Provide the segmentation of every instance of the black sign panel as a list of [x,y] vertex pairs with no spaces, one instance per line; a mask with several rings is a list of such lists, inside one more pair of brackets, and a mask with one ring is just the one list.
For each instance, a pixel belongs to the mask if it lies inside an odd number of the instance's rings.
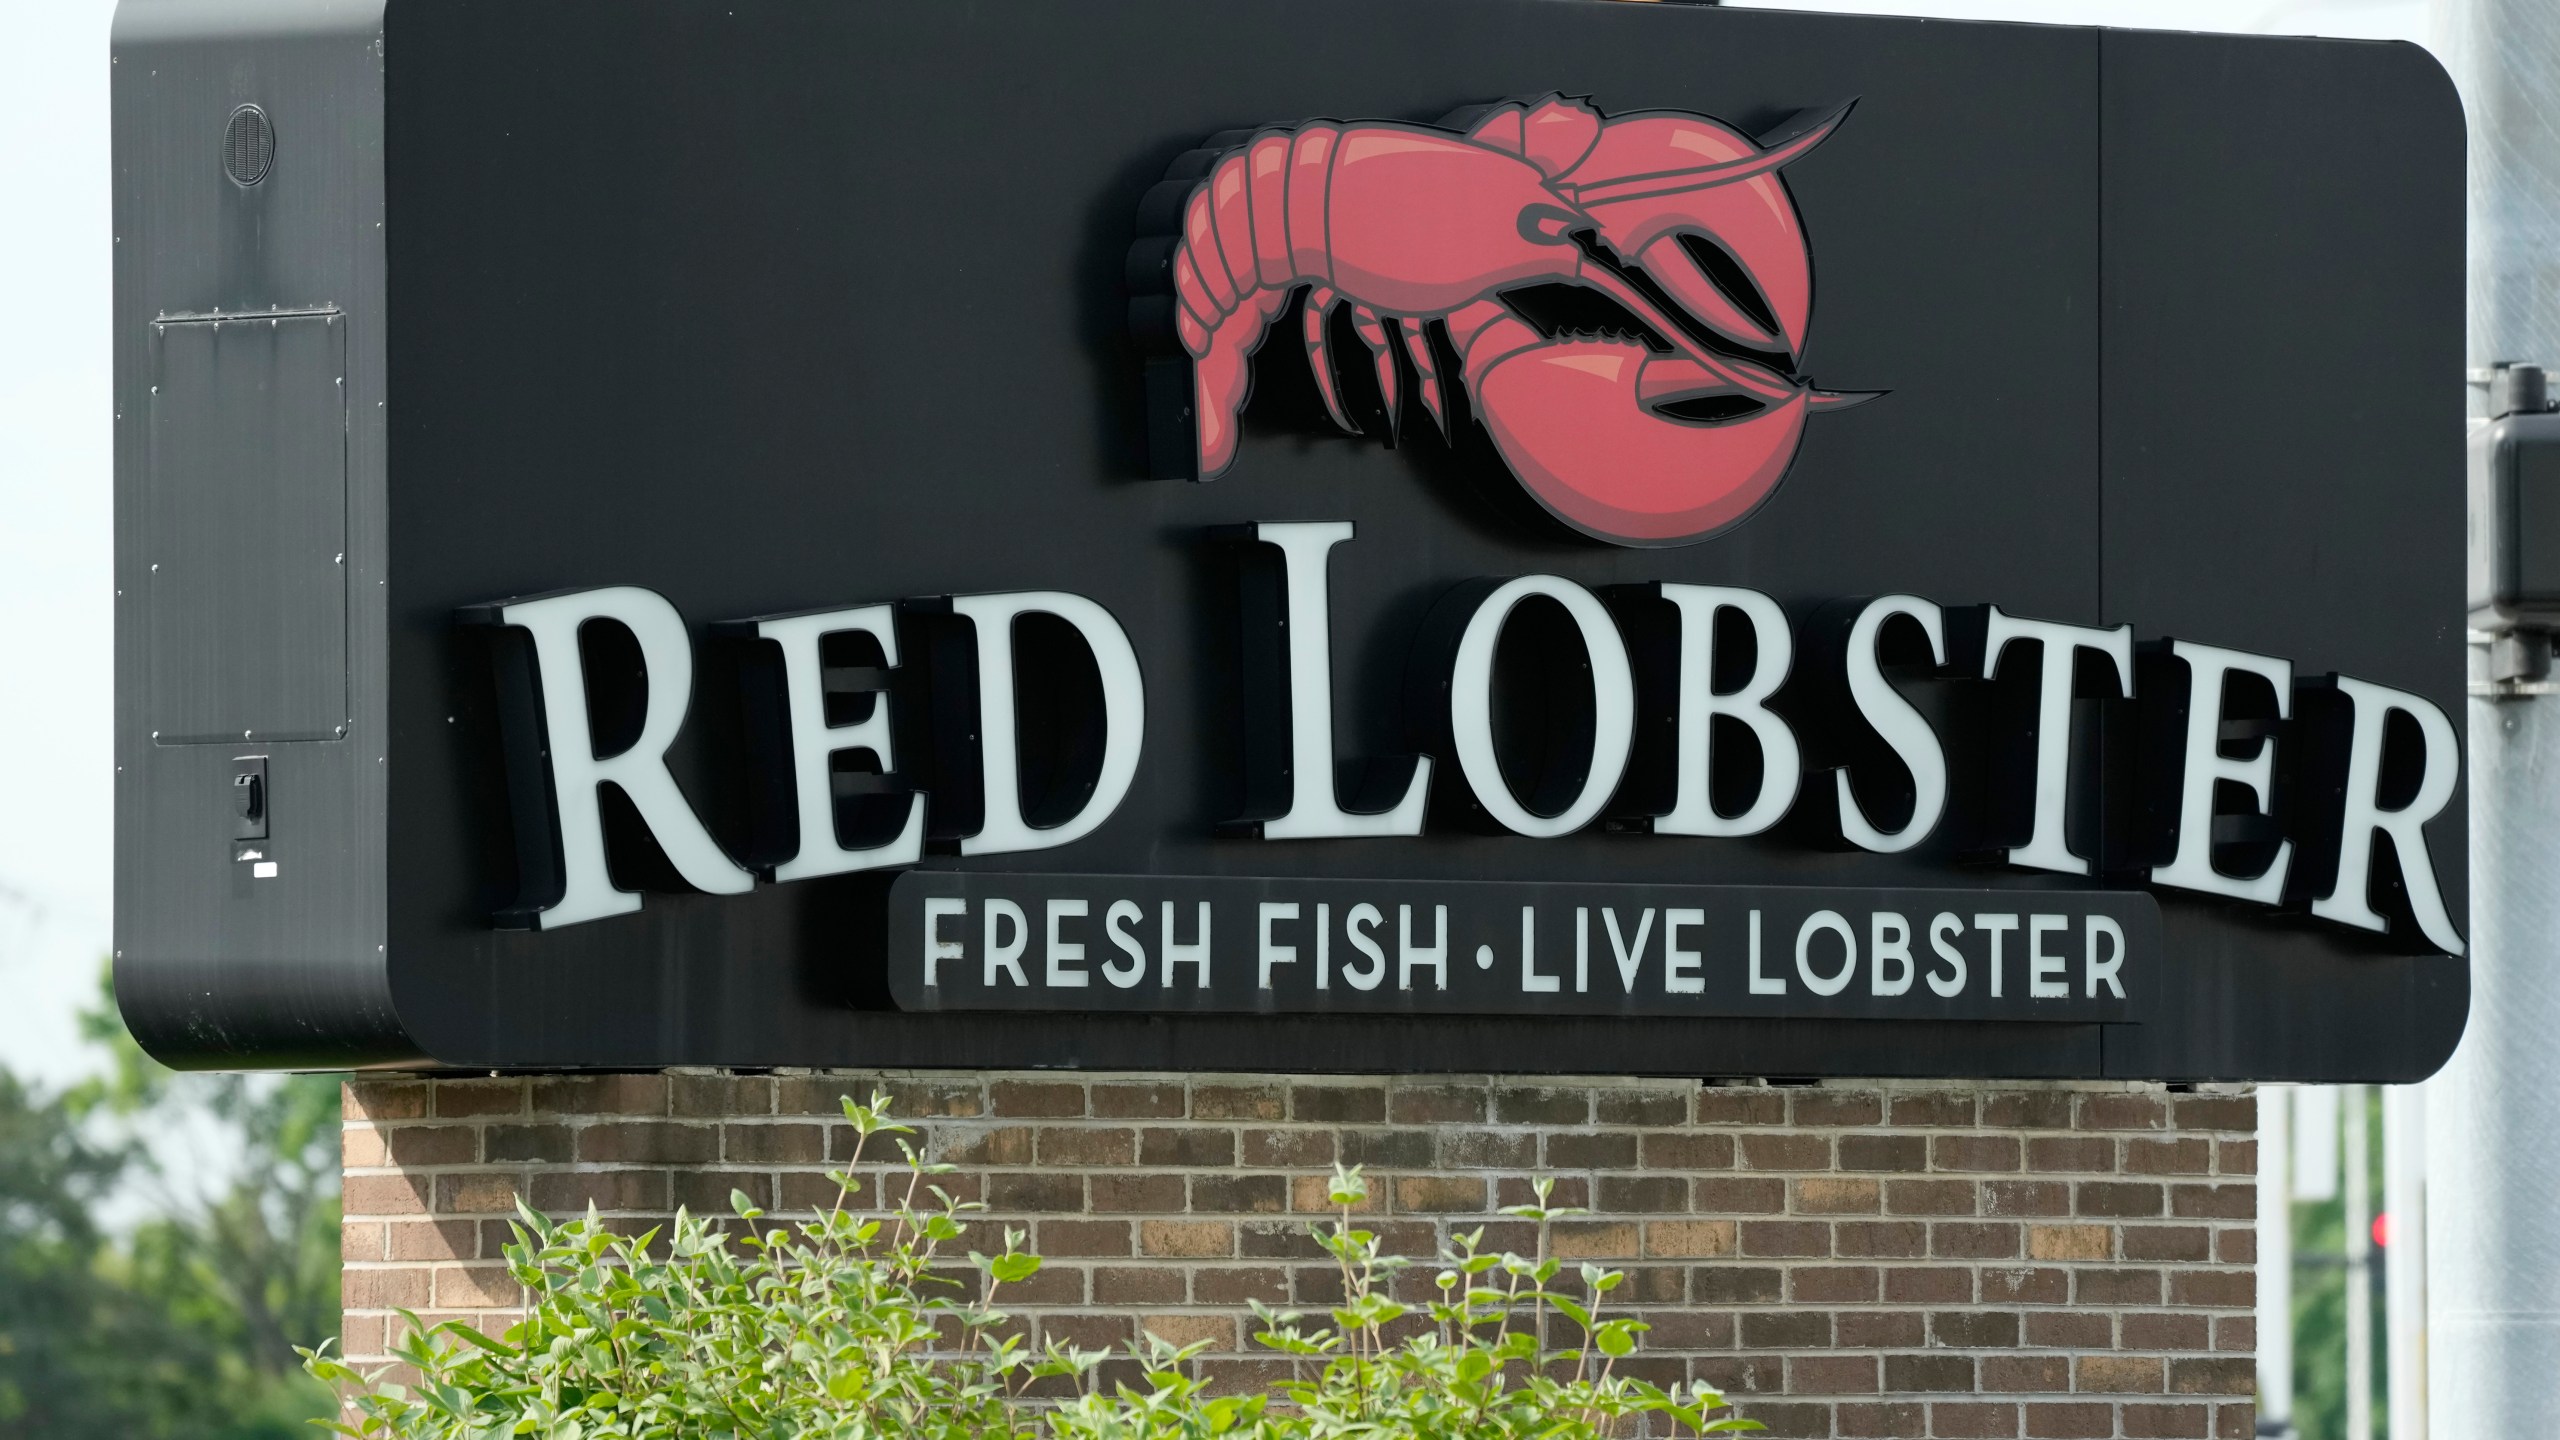
[[[119,990],[137,1034],[176,1063],[577,1067],[897,1065],[2201,1078],[2415,1079],[2451,1052],[2467,1002],[2461,769],[2460,108],[2413,47],[1878,20],[1559,0],[1131,0],[1106,6],[452,0],[296,40],[128,32],[119,97],[120,175],[193,152],[185,87],[255,85],[280,137],[268,178],[120,190],[123,410],[148,416],[152,321],[282,307],[345,327],[347,718],[337,734],[163,738],[130,685],[120,704]],[[160,565],[217,565],[233,537],[152,532],[149,436],[127,424],[120,453],[120,674],[184,686],[136,605]],[[242,756],[263,758],[256,856],[238,842]],[[301,642],[292,626],[222,626],[245,656]],[[263,501],[243,452],[241,525]]]

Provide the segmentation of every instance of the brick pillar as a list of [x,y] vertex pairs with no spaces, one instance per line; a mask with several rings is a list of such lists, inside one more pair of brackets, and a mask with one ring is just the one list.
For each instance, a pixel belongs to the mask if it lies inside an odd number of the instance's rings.
[[1213,1342],[1217,1366],[1244,1380],[1267,1366],[1242,1333],[1248,1299],[1318,1310],[1334,1297],[1335,1275],[1305,1236],[1334,1161],[1369,1167],[1380,1230],[1396,1250],[1428,1258],[1452,1231],[1487,1225],[1489,1245],[1528,1249],[1491,1210],[1525,1199],[1529,1174],[1557,1175],[1559,1200],[1597,1212],[1556,1231],[1562,1252],[1630,1271],[1622,1296],[1652,1323],[1638,1368],[1650,1379],[1713,1382],[1777,1436],[2249,1437],[2253,1430],[2255,1101],[2244,1093],[2171,1094],[2156,1086],[1833,1083],[1795,1088],[1626,1079],[1380,1078],[926,1073],[753,1076],[703,1074],[355,1081],[346,1094],[345,1344],[349,1355],[378,1358],[396,1306],[502,1328],[517,1297],[499,1259],[515,1194],[544,1209],[652,1223],[680,1204],[725,1215],[733,1188],[782,1214],[834,1197],[822,1171],[849,1149],[836,1097],[885,1087],[931,1157],[960,1163],[989,1230],[1024,1225],[1050,1264],[1008,1303],[1041,1334],[1115,1347],[1140,1330]]

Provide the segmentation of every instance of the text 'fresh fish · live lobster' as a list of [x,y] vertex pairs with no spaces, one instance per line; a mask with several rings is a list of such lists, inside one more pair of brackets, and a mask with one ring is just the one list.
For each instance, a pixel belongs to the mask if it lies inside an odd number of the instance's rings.
[[[1341,305],[1372,361],[1392,441],[1402,388],[1396,350],[1409,360],[1423,404],[1447,436],[1451,418],[1430,325],[1443,327],[1474,410],[1508,467],[1552,514],[1585,533],[1626,545],[1661,546],[1700,540],[1738,522],[1773,491],[1795,456],[1807,415],[1873,397],[1818,389],[1795,373],[1812,309],[1812,267],[1799,215],[1778,171],[1835,132],[1851,107],[1803,116],[1759,142],[1704,114],[1658,110],[1607,118],[1583,100],[1555,96],[1464,111],[1446,126],[1325,120],[1220,136],[1181,159],[1142,205],[1142,238],[1131,254],[1134,323],[1189,357],[1193,476],[1213,480],[1235,461],[1253,351],[1301,289],[1304,344],[1324,405],[1341,428],[1358,434],[1329,355],[1328,322]],[[1576,286],[1612,301],[1623,332],[1582,333],[1544,320],[1529,300],[1536,287]]]

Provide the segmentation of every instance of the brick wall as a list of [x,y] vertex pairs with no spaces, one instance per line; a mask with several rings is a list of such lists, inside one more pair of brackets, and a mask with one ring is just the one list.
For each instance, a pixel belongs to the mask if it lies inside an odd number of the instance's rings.
[[499,1258],[513,1199],[641,1221],[681,1205],[725,1215],[733,1188],[782,1213],[834,1197],[822,1171],[848,1151],[836,1097],[887,1087],[933,1157],[968,1166],[969,1192],[993,1206],[986,1223],[1027,1225],[1050,1265],[1009,1304],[1042,1333],[1117,1345],[1142,1327],[1184,1342],[1205,1337],[1238,1377],[1259,1364],[1240,1329],[1248,1300],[1321,1309],[1337,1283],[1304,1236],[1334,1161],[1369,1166],[1381,1234],[1418,1256],[1525,1195],[1526,1175],[1558,1175],[1558,1199],[1598,1213],[1557,1228],[1561,1251],[1629,1270],[1624,1296],[1653,1324],[1640,1363],[1651,1379],[1706,1379],[1780,1436],[2248,1437],[2253,1431],[2254,1101],[2244,1094],[2169,1094],[2154,1086],[1730,1086],[1671,1081],[995,1075],[661,1075],[357,1081],[346,1090],[345,1349],[377,1357],[397,1306],[499,1326],[516,1295]]

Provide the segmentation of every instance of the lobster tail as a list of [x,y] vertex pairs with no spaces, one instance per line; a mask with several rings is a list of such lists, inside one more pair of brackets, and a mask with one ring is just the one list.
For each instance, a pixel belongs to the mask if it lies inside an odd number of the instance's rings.
[[[1403,388],[1401,363],[1412,362],[1424,407],[1446,428],[1447,408],[1418,324],[1511,284],[1573,278],[1581,259],[1563,229],[1524,231],[1519,218],[1532,210],[1560,211],[1544,173],[1530,159],[1441,130],[1404,124],[1315,122],[1248,134],[1224,150],[1187,152],[1141,205],[1142,226],[1155,230],[1131,249],[1132,315],[1148,337],[1178,348],[1192,368],[1187,427],[1195,478],[1215,478],[1235,459],[1237,415],[1249,397],[1250,357],[1294,290],[1311,287],[1304,342],[1329,412],[1346,429],[1354,429],[1326,352],[1325,314],[1337,293],[1350,308],[1353,332],[1369,354],[1392,440]],[[1578,157],[1585,143],[1571,134],[1583,121],[1596,135],[1597,115],[1560,106],[1532,112],[1521,142],[1560,167]],[[1151,446],[1161,458],[1176,447],[1169,442]],[[1173,389],[1170,378],[1150,382],[1161,392]]]
[[[1157,472],[1207,480],[1225,472],[1236,454],[1236,419],[1249,397],[1251,356],[1297,283],[1320,278],[1324,251],[1324,207],[1338,126],[1318,120],[1292,129],[1224,133],[1210,147],[1180,155],[1140,204],[1140,237],[1132,246],[1127,267],[1133,331],[1173,353],[1151,361],[1151,390],[1170,389],[1176,369],[1188,369],[1183,405],[1156,404],[1158,428],[1171,431],[1151,445]],[[1327,402],[1339,417],[1340,405],[1328,390]]]

